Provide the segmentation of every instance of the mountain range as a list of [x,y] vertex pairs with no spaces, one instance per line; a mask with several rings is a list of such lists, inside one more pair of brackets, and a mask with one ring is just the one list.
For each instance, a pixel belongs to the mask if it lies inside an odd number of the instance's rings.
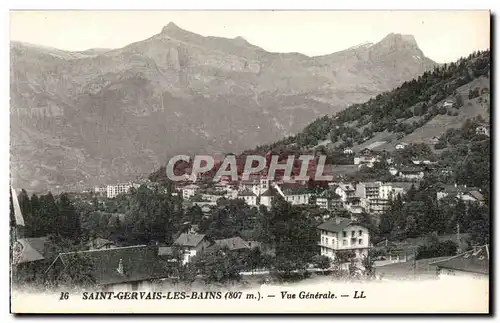
[[10,47],[11,177],[14,185],[33,191],[66,189],[129,180],[158,168],[174,154],[238,152],[261,144],[273,142],[300,131],[313,120],[321,116],[334,114],[356,103],[361,103],[383,92],[388,91],[434,68],[437,64],[425,56],[413,36],[391,33],[376,43],[367,43],[327,55],[311,57],[298,53],[271,53],[240,38],[205,37],[182,29],[170,22],[156,35],[118,49],[95,49],[73,52],[12,41]]

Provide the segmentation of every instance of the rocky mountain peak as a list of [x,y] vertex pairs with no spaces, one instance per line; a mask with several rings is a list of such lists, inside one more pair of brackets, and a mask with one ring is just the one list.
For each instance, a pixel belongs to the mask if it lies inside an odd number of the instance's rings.
[[166,26],[163,27],[161,33],[164,34],[168,34],[174,32],[174,33],[179,32],[183,32],[185,31],[174,23],[173,22],[169,22]]
[[407,35],[396,33],[391,33],[384,37],[378,44],[377,42],[378,47],[384,48],[390,50],[390,51],[405,50],[411,49],[416,50],[420,50],[414,36],[412,35]]

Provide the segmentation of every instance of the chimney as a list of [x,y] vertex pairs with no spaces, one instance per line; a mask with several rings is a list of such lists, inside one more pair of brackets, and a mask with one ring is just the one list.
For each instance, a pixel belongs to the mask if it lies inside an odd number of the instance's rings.
[[457,183],[456,184],[455,182],[454,187],[457,188]]
[[122,259],[120,259],[119,262],[117,270],[119,274],[123,275],[124,274],[123,263]]
[[232,241],[233,249],[236,245],[235,240]]
[[248,243],[248,244],[251,249],[252,245],[251,241],[248,242]]

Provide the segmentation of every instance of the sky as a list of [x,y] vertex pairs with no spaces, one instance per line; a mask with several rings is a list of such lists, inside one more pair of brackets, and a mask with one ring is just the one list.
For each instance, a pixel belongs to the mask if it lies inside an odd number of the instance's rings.
[[490,11],[11,11],[10,16],[10,39],[67,50],[78,51],[93,48],[120,48],[130,43],[142,40],[160,32],[163,26],[171,22],[183,29],[206,36],[217,36],[231,38],[241,36],[251,43],[271,52],[298,52],[310,56],[330,54],[366,42],[378,42],[390,32],[413,35],[426,56],[440,63],[450,62],[467,55],[476,50],[490,49]]

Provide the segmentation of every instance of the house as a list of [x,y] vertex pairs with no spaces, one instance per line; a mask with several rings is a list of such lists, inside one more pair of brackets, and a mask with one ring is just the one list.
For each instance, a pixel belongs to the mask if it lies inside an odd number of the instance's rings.
[[343,151],[343,153],[347,155],[352,154],[353,154],[353,150],[350,148],[345,148]]
[[309,204],[309,202],[313,194],[306,188],[299,187],[299,188],[286,189],[284,192],[285,200],[293,205],[305,205]]
[[418,180],[423,179],[424,175],[424,171],[422,169],[414,167],[409,167],[399,170],[398,176],[403,179],[406,180]]
[[346,210],[351,213],[358,214],[362,213],[361,199],[360,198],[356,196],[352,196],[347,198],[343,205]]
[[86,282],[98,286],[104,291],[149,291],[153,289],[155,280],[168,277],[168,266],[158,257],[158,247],[154,246],[138,245],[118,248],[60,253],[45,272],[45,275],[62,284],[67,283],[74,286],[76,280],[80,282],[85,279]]
[[467,197],[467,201],[468,200],[472,202],[477,202],[481,204],[485,203],[485,199],[481,192],[478,190],[471,190],[463,197]]
[[348,250],[353,252],[356,260],[360,260],[365,256],[367,256],[370,245],[370,238],[368,229],[360,225],[351,219],[336,217],[323,223],[317,227],[320,234],[320,242],[318,243],[321,248],[321,254],[335,260],[338,252],[341,251]]
[[355,195],[355,189],[353,185],[349,183],[339,183],[335,190],[335,193],[341,197],[342,202],[345,202],[348,198],[356,196]]
[[448,100],[447,100],[443,102],[442,107],[446,108],[450,108],[453,107],[454,103],[452,101]]
[[238,198],[245,200],[246,204],[248,204],[250,206],[257,206],[257,197],[253,192],[249,190],[244,190],[246,191],[243,191],[238,194]]
[[87,243],[87,245],[90,250],[94,250],[105,249],[115,248],[116,246],[114,242],[107,239],[100,238],[96,238],[91,240]]
[[467,186],[454,184],[455,185],[445,185],[438,190],[436,194],[437,200],[440,200],[448,196],[457,198],[458,199],[462,199],[462,198],[467,191]]
[[431,145],[435,145],[439,143],[440,138],[437,136],[435,136],[430,139],[430,143]]
[[402,142],[397,144],[396,143],[395,148],[397,150],[401,150],[405,148],[410,144]]
[[201,188],[197,185],[193,184],[189,185],[188,185],[181,188],[183,200],[187,200],[194,196],[199,188]]
[[183,233],[178,237],[174,243],[174,246],[178,246],[182,249],[183,257],[182,263],[185,264],[189,262],[194,256],[203,252],[211,245],[211,241],[203,234],[189,234]]
[[271,207],[271,204],[272,202],[279,194],[275,188],[273,187],[269,187],[269,189],[264,192],[260,197],[260,204],[265,206],[267,207]]
[[475,131],[477,135],[482,135],[490,137],[490,129],[489,125],[481,125],[477,127],[476,127]]
[[452,257],[448,259],[434,263],[437,266],[439,279],[443,280],[447,280],[458,283],[472,279],[483,280],[489,279],[489,272],[490,256],[489,245],[484,245]]
[[389,173],[393,176],[395,176],[399,173],[398,169],[397,169],[394,167],[390,167],[389,169]]
[[260,180],[253,178],[255,179],[243,180],[241,181],[238,188],[239,191],[247,191],[247,190],[252,192],[257,196],[258,196],[262,193],[261,190],[261,185]]

